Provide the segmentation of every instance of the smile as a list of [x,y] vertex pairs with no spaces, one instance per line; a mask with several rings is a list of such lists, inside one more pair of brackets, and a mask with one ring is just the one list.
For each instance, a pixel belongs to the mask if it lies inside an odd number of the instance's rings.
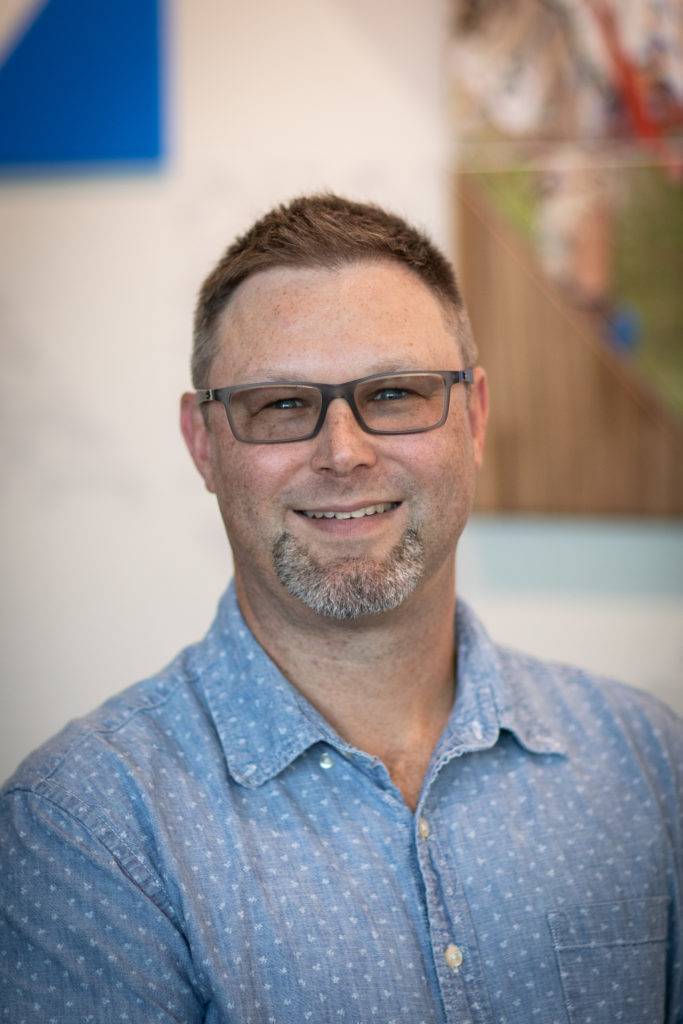
[[386,502],[367,506],[351,511],[315,511],[301,510],[301,514],[309,518],[316,519],[343,519],[360,518],[386,512],[398,506],[399,502]]

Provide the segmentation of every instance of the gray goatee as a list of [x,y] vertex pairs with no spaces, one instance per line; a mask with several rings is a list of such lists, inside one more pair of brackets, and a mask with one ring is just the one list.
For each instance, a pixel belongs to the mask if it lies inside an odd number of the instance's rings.
[[287,532],[283,533],[273,545],[273,565],[278,578],[288,591],[317,613],[339,619],[349,619],[386,612],[396,607],[411,594],[421,577],[424,563],[423,545],[416,530],[410,527],[384,560],[377,562],[369,558],[360,557],[343,559],[323,564],[316,559]]

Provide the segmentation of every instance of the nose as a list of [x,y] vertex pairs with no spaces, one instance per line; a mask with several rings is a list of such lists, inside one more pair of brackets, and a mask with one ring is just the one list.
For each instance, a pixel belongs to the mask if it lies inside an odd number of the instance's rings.
[[345,400],[337,398],[331,401],[322,427],[316,438],[311,442],[315,447],[312,458],[312,466],[318,472],[330,472],[340,476],[347,476],[360,466],[371,466],[375,464],[377,456],[373,442],[374,438],[360,427],[349,405]]

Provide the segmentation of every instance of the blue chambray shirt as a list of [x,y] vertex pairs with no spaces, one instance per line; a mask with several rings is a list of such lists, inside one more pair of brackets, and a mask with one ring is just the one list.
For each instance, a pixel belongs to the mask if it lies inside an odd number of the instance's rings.
[[182,653],[163,674],[128,690],[67,730],[28,759],[4,788],[0,840],[3,905],[0,923],[1,1020],[14,1024],[160,1022],[363,1024],[647,1024],[683,1022],[681,939],[683,733],[681,723],[659,703],[625,688],[497,648],[462,601],[457,609],[458,689],[452,716],[431,760],[416,814],[409,811],[380,761],[349,746],[284,679],[247,629],[230,587],[206,640]]

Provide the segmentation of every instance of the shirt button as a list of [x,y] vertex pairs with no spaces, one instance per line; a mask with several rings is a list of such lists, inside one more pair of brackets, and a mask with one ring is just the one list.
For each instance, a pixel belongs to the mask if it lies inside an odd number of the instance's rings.
[[444,957],[448,965],[453,969],[460,967],[463,961],[463,955],[461,950],[457,945],[451,944],[444,950]]
[[325,752],[321,756],[319,760],[319,766],[326,770],[330,769],[334,763],[333,759],[329,753]]
[[425,839],[429,836],[430,832],[429,824],[425,818],[421,816],[418,820],[418,828],[419,834],[421,838]]

